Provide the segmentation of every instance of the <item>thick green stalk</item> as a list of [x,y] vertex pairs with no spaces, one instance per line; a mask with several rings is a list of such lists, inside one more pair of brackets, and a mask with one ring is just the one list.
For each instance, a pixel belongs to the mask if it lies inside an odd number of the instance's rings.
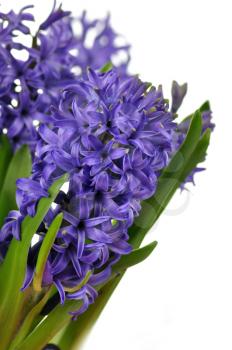
[[17,333],[10,345],[9,350],[13,350],[17,347],[15,346],[20,343],[27,335],[32,327],[33,322],[39,314],[51,295],[52,289],[51,289],[47,291],[37,303],[35,303],[35,306],[28,312]]
[[30,291],[29,290],[25,292],[19,292],[12,301],[11,303],[13,307],[9,308],[9,312],[5,313],[4,312],[4,316],[1,320],[0,339],[0,349],[3,350],[8,350],[10,342],[11,342],[15,335],[18,329],[23,321],[23,319],[29,310],[30,310],[29,305],[31,305]]
[[19,344],[15,348],[14,350],[41,350],[60,330],[68,324],[71,318],[69,312],[79,309],[82,303],[81,301],[66,301],[64,305],[59,305],[54,308],[44,320]]

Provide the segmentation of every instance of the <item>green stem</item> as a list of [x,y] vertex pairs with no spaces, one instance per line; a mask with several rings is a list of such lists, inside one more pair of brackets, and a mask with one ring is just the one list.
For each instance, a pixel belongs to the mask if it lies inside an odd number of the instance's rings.
[[82,301],[67,301],[64,305],[60,305],[60,304],[53,309],[46,318],[19,344],[15,348],[14,350],[40,350],[64,327],[69,323],[71,317],[69,312],[79,309],[81,305]]
[[14,350],[17,344],[19,344],[27,335],[32,327],[34,321],[36,317],[37,317],[51,295],[52,289],[51,289],[47,291],[47,292],[35,305],[29,312],[23,322],[16,335],[14,339],[10,345],[9,350]]
[[9,345],[12,340],[17,332],[17,329],[19,329],[24,317],[26,313],[25,309],[28,309],[28,302],[30,304],[27,292],[19,292],[16,297],[12,302],[13,306],[9,312],[4,314],[4,318],[1,323],[2,323],[2,325],[0,331],[0,339],[1,350],[8,350]]

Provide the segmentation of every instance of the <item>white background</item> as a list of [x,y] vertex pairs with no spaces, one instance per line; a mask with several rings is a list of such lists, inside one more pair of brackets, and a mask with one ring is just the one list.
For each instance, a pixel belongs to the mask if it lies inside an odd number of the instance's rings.
[[[129,271],[115,293],[88,340],[82,350],[220,350],[232,350],[232,274],[231,183],[232,95],[231,81],[232,77],[232,36],[231,1],[200,0],[164,0],[160,1],[148,0],[139,1],[87,0],[83,1],[63,0],[64,8],[72,10],[77,16],[84,8],[88,10],[90,17],[103,17],[108,10],[112,13],[112,22],[115,29],[124,35],[133,46],[132,53],[131,72],[140,73],[142,78],[152,82],[156,85],[162,83],[168,98],[172,79],[182,83],[187,81],[189,85],[189,92],[181,111],[184,117],[195,109],[206,99],[210,99],[215,121],[217,126],[212,139],[206,164],[207,171],[196,176],[196,187],[189,186],[190,192],[177,193],[168,210],[148,236],[148,240],[158,239],[159,244],[154,253],[147,261]],[[36,5],[36,18],[44,18],[52,6],[52,0],[30,1]],[[18,8],[29,1],[2,1],[4,7]]]

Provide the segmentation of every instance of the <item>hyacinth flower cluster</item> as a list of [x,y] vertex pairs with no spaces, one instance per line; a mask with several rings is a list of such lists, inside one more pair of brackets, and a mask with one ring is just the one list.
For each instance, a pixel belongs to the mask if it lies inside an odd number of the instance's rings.
[[[147,258],[157,245],[155,241],[140,248],[146,234],[159,217],[178,188],[184,189],[187,182],[193,182],[194,174],[204,169],[198,166],[205,158],[211,131],[214,127],[210,106],[207,101],[198,110],[180,122],[178,113],[187,91],[187,86],[173,82],[171,107],[164,97],[161,86],[157,88],[128,73],[129,46],[116,46],[117,35],[110,26],[108,17],[104,20],[88,21],[85,12],[77,21],[81,30],[78,35],[75,31],[75,22],[70,13],[55,7],[33,36],[29,25],[34,19],[26,7],[18,14],[11,12],[0,15],[0,63],[2,68],[0,74],[0,109],[1,113],[0,160],[0,310],[0,337],[2,350],[34,350],[49,349],[48,343],[56,343],[61,350],[69,350],[81,345],[82,339],[97,319],[126,270]],[[126,56],[126,62],[117,67],[107,63],[121,50]],[[20,41],[17,32],[30,37],[33,42],[28,47]],[[15,57],[15,52],[27,52],[27,58],[22,60]],[[97,33],[91,45],[87,41],[92,29]],[[61,336],[54,338],[61,331]]]
[[[8,13],[0,13],[0,121],[0,131],[7,133],[15,148],[27,143],[33,149],[37,141],[36,125],[40,122],[47,122],[49,118],[49,110],[51,105],[56,103],[61,89],[68,84],[74,83],[76,79],[85,74],[88,66],[98,69],[108,62],[114,60],[120,53],[124,57],[124,61],[117,59],[121,74],[126,74],[126,69],[129,58],[129,45],[117,45],[118,36],[111,27],[109,16],[102,20],[88,20],[85,11],[80,18],[72,18],[70,11],[63,11],[61,7],[57,9],[55,4],[50,16],[37,28],[36,33],[32,33],[31,24],[35,19],[29,11],[32,6],[25,7],[17,15],[13,10]],[[79,28],[78,33],[74,28]]]
[[[154,194],[159,173],[168,163],[172,150],[172,132],[175,127],[172,113],[168,111],[168,103],[164,100],[161,88],[157,89],[141,82],[137,77],[120,77],[116,69],[105,73],[98,73],[89,69],[88,77],[64,89],[58,107],[53,109],[49,126],[42,124],[39,129],[40,140],[38,140],[31,179],[18,179],[17,202],[21,213],[11,213],[1,231],[5,242],[12,234],[16,239],[20,239],[20,223],[24,215],[35,215],[37,202],[40,198],[48,195],[48,189],[55,180],[65,173],[69,173],[69,187],[67,193],[60,192],[56,200],[57,206],[49,211],[39,231],[42,240],[46,234],[46,230],[58,213],[63,212],[64,222],[58,233],[47,262],[43,280],[44,286],[54,283],[60,293],[61,303],[66,299],[84,298],[85,302],[82,309],[77,311],[77,315],[85,310],[96,297],[94,287],[106,281],[111,276],[111,266],[123,255],[131,252],[131,247],[128,243],[128,229],[140,211],[140,203]],[[30,283],[33,277],[35,261],[30,261],[24,287]],[[70,293],[65,291],[73,290],[88,278],[88,282],[77,292]],[[31,248],[35,257],[41,242]]]

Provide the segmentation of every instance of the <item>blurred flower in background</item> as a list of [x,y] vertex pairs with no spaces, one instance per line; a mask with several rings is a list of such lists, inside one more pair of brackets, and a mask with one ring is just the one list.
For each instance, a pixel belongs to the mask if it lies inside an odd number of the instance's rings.
[[[7,133],[16,149],[23,144],[27,144],[34,148],[37,138],[36,128],[39,122],[49,121],[50,106],[57,103],[60,90],[68,84],[74,83],[78,77],[86,76],[86,69],[90,66],[95,69],[99,69],[109,61],[114,61],[114,57],[121,53],[124,53],[124,61],[119,61],[118,67],[122,75],[126,74],[127,65],[129,61],[129,45],[117,46],[116,39],[120,36],[111,28],[109,16],[102,20],[88,21],[85,11],[80,18],[74,19],[69,11],[63,11],[60,6],[57,10],[54,3],[54,7],[48,18],[39,27],[36,33],[32,38],[30,24],[34,19],[33,15],[28,12],[33,6],[24,7],[17,15],[13,10],[6,14],[0,13],[0,98],[0,127],[2,132]],[[19,43],[22,36],[30,37],[31,45],[29,46]],[[74,29],[77,25],[79,30],[76,35]],[[19,58],[23,52],[24,59]]]

